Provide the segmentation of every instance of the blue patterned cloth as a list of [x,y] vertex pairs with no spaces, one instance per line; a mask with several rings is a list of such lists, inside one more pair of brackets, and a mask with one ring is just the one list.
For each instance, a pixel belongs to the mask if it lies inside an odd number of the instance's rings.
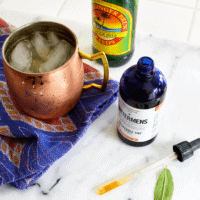
[[[0,59],[0,185],[10,184],[19,189],[25,189],[32,185],[54,162],[70,150],[86,132],[87,129],[94,120],[102,113],[117,99],[119,82],[110,79],[107,88],[105,92],[101,92],[97,90],[93,89],[83,93],[75,108],[67,115],[49,123],[37,120],[29,116],[20,113],[14,106],[10,97],[5,79],[3,68],[3,61],[1,56]],[[101,83],[102,79],[98,78],[99,72],[88,70],[85,75],[85,83],[88,84],[91,82]],[[0,36],[0,50],[5,39],[8,35]],[[88,80],[87,77],[91,77]]]

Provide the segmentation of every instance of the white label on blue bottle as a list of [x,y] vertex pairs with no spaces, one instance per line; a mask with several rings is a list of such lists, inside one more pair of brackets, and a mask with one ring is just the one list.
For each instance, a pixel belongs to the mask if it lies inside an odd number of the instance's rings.
[[163,103],[153,108],[147,109],[138,109],[130,106],[124,102],[120,95],[119,96],[119,105],[118,122],[117,124],[119,132],[126,138],[131,141],[140,142],[144,142],[149,140],[156,136],[158,132],[162,114],[163,107]]

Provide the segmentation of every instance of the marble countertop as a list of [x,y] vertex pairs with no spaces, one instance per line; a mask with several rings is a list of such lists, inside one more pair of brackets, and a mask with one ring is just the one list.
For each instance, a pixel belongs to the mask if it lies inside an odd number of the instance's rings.
[[[167,78],[168,86],[167,96],[159,134],[155,141],[151,144],[147,146],[138,148],[127,145],[120,140],[117,134],[116,128],[118,107],[118,101],[112,104],[89,128],[86,133],[70,151],[60,159],[54,163],[46,173],[32,186],[26,190],[18,190],[9,185],[0,186],[0,199],[8,200],[43,199],[95,200],[101,199],[106,200],[114,199],[119,200],[140,200],[153,199],[155,185],[159,175],[165,165],[137,178],[122,186],[101,196],[95,194],[95,188],[104,182],[128,171],[134,171],[159,159],[171,153],[173,145],[185,140],[191,141],[199,137],[200,127],[199,119],[200,117],[200,108],[199,104],[200,92],[200,47],[157,38],[152,35],[144,35],[137,33],[136,38],[135,52],[133,57],[129,63],[121,67],[115,68],[110,68],[110,77],[119,81],[122,74],[127,68],[136,63],[139,58],[143,56],[150,56],[155,62],[155,66],[161,70]],[[188,200],[186,199],[200,200],[200,169],[200,150],[195,152],[194,156],[188,160],[182,163],[177,160],[171,161],[167,166],[170,170],[173,176],[174,182],[174,191],[172,199],[177,199]],[[28,21],[45,20],[49,20],[58,21],[66,25],[74,31],[78,38],[80,49],[88,53],[92,53],[92,30],[90,25],[62,19],[54,19],[50,17],[36,17]],[[97,63],[86,60],[84,61],[102,72],[102,66]]]

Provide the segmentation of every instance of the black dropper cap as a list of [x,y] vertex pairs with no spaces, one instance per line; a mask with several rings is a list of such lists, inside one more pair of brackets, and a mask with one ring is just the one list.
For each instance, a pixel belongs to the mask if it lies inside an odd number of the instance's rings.
[[193,156],[194,151],[200,148],[200,138],[197,139],[191,142],[184,141],[180,143],[173,146],[173,151],[177,153],[178,157],[177,159],[182,162],[191,157],[192,156]]

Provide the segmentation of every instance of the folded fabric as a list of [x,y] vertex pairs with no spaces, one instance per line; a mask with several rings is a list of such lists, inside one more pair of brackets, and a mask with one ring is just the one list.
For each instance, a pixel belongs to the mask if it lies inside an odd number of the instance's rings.
[[[0,58],[0,161],[0,185],[10,184],[19,189],[25,189],[32,185],[54,162],[65,154],[74,146],[94,120],[102,113],[117,99],[119,82],[113,80],[109,80],[107,88],[104,92],[92,89],[83,93],[73,110],[65,116],[49,121],[35,119],[27,115],[16,109],[11,100],[4,75],[2,55]],[[93,82],[101,84],[102,80],[102,75],[95,69],[84,63],[85,79],[85,84],[89,84]],[[13,31],[14,27],[0,19],[0,50],[8,34]]]

